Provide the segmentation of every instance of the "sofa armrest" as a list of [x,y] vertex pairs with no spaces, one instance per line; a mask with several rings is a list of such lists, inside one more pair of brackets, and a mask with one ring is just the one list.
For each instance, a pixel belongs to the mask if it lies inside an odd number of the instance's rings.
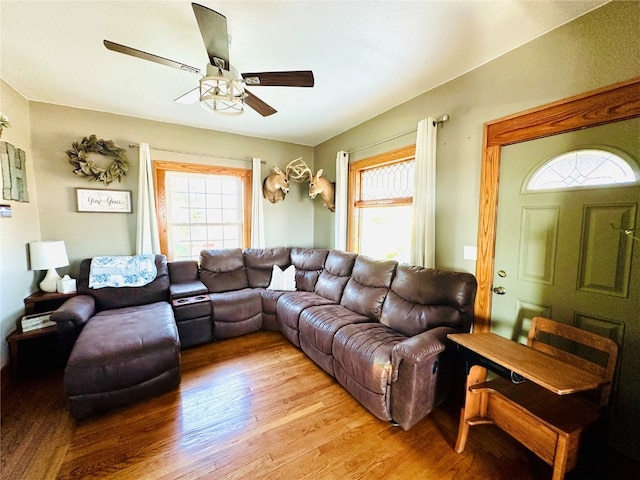
[[460,330],[449,327],[438,327],[408,338],[397,344],[392,351],[392,373],[390,406],[392,418],[406,431],[423,418],[449,394],[453,380],[453,370],[447,351],[452,350],[447,340],[446,335]]
[[57,334],[60,354],[65,362],[68,358],[75,342],[83,327],[96,312],[95,299],[89,295],[78,295],[69,299],[55,311],[51,314],[50,319],[56,322],[57,326]]
[[406,361],[417,365],[427,363],[433,357],[444,351],[447,346],[447,334],[456,332],[459,330],[449,327],[438,327],[406,339],[395,346],[392,352],[392,360],[394,375],[393,381],[397,380],[398,367],[402,361]]
[[208,293],[207,287],[200,281],[192,281],[188,282],[176,283],[170,285],[170,291],[171,299],[174,299],[206,294]]

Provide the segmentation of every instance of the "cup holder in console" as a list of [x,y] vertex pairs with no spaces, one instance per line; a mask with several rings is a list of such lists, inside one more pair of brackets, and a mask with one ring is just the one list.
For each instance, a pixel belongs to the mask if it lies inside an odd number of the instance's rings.
[[172,302],[173,306],[175,307],[192,304],[197,303],[210,301],[209,295],[196,295],[198,296],[186,297],[177,299],[173,299]]

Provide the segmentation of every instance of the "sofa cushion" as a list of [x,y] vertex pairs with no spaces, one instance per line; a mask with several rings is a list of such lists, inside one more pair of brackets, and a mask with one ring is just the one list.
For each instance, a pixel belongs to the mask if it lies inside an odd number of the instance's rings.
[[299,327],[299,316],[302,311],[311,306],[331,304],[334,302],[313,292],[297,291],[295,292],[287,292],[278,298],[276,309],[277,318],[280,323],[281,331],[295,346],[300,346],[298,333]]
[[358,255],[357,253],[340,251],[341,250],[331,250],[328,255],[325,261],[324,268],[319,277],[316,283],[314,291],[318,294],[336,302],[339,303],[346,285],[352,272],[353,266]]
[[280,327],[276,314],[276,305],[279,297],[287,292],[262,289],[257,289],[262,299],[262,305],[263,319],[262,328],[266,330],[279,331]]
[[209,291],[214,293],[231,291],[243,289],[249,286],[244,266],[244,258],[242,250],[239,248],[235,249],[207,250],[201,251],[200,258],[201,269],[200,276],[201,281],[206,285]]
[[166,257],[163,255],[156,255],[155,261],[157,272],[156,278],[147,285],[136,287],[108,287],[96,289],[89,288],[89,278],[91,259],[85,259],[81,261],[77,282],[77,289],[79,294],[92,295],[95,299],[95,304],[98,311],[109,309],[113,309],[140,305],[169,300],[169,290],[170,282]]
[[351,276],[348,281],[343,293],[340,304],[353,311],[367,316],[373,320],[379,320],[383,304],[389,289],[397,264],[394,260],[379,261],[371,259],[360,254],[356,259]]
[[246,288],[244,289],[230,292],[212,293],[209,295],[212,301],[213,334],[216,339],[230,338],[260,330],[262,323],[262,298],[258,290],[254,289]]
[[441,271],[408,265],[399,265],[382,309],[380,321],[394,330],[407,336],[412,336],[440,326],[449,326],[465,331],[469,330],[473,317],[473,305],[475,297],[476,285],[475,277],[469,273]]
[[347,325],[339,329],[334,337],[332,348],[333,352],[335,377],[344,388],[377,417],[383,420],[391,420],[389,392],[393,373],[392,352],[395,345],[406,339],[406,337],[379,323],[360,323]]
[[333,338],[337,331],[346,325],[371,321],[368,317],[353,312],[340,305],[323,305],[306,308],[300,315],[299,324],[299,335],[300,347],[312,360],[330,375],[334,376],[332,348]]
[[245,249],[243,252],[247,278],[249,287],[255,288],[268,286],[270,282],[272,274],[272,268],[275,264],[283,270],[291,264],[289,248],[282,247],[276,248],[254,249]]
[[323,269],[329,250],[324,249],[302,248],[293,248],[291,251],[291,263],[296,267],[296,283],[297,289],[309,292],[313,292],[317,281]]

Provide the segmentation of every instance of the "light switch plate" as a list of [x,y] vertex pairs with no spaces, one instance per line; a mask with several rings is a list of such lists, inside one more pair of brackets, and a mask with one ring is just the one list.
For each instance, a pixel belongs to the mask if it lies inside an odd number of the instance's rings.
[[477,260],[477,246],[464,246],[464,250],[463,257],[466,260],[473,260],[473,261]]

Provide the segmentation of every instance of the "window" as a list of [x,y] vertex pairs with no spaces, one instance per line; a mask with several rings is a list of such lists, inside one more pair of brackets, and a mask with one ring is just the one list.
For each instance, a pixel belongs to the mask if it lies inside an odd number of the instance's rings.
[[376,258],[394,259],[400,262],[409,262],[411,240],[413,188],[415,157],[415,146],[409,146],[388,153],[351,163],[349,167],[349,220],[348,249]]
[[588,187],[632,183],[636,181],[634,173],[630,165],[621,157],[611,152],[594,149],[581,149],[559,155],[546,162],[534,172],[527,184],[526,190],[531,191],[564,189],[578,187]]
[[251,170],[170,162],[154,161],[154,167],[161,250],[170,260],[191,259],[198,259],[202,249],[239,248],[248,247],[250,239]]

